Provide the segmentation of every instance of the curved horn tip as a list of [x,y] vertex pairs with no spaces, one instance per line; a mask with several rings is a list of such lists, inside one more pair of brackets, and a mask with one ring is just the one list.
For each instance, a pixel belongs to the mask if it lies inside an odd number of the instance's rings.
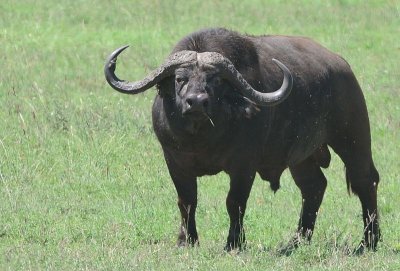
[[106,71],[106,70],[110,69],[114,72],[116,68],[116,63],[118,55],[127,48],[129,47],[129,45],[125,45],[113,51],[108,57],[106,61],[105,68],[105,73]]
[[279,68],[283,71],[285,75],[289,77],[288,79],[289,79],[292,84],[293,78],[292,74],[287,66],[278,60],[274,58],[272,58],[272,60],[275,64],[279,66]]
[[112,58],[117,58],[118,55],[127,48],[130,46],[128,45],[124,45],[126,46],[123,46],[115,50],[111,55],[112,56],[114,57]]
[[286,67],[283,63],[278,60],[274,58],[272,58],[272,61],[279,66],[285,66]]

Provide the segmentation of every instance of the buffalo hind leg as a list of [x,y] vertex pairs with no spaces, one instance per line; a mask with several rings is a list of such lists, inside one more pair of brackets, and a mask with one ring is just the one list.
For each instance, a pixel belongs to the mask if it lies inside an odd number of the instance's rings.
[[351,146],[344,149],[335,149],[335,150],[341,158],[345,165],[346,169],[346,179],[349,190],[358,196],[361,203],[362,208],[364,231],[363,235],[364,235],[359,247],[355,251],[356,255],[363,252],[365,248],[373,250],[376,250],[377,244],[380,238],[380,233],[378,212],[377,203],[377,191],[379,180],[379,174],[375,167],[371,157],[370,152],[364,153],[361,151],[354,151],[355,146]]
[[307,241],[310,241],[312,236],[319,208],[322,202],[327,183],[326,179],[320,168],[312,157],[310,157],[299,164],[289,168],[293,178],[300,190],[302,195],[302,207],[296,236],[292,240],[281,252],[285,254],[290,254],[297,248],[302,238],[306,238]]
[[359,197],[362,207],[364,230],[364,236],[358,248],[356,248],[355,253],[358,254],[363,253],[365,247],[366,249],[376,250],[377,244],[380,238],[380,230],[378,221],[377,200],[377,187],[379,180],[379,175],[372,162],[371,164],[369,174],[361,174],[354,172],[349,168],[346,169],[346,178],[348,183],[350,183],[351,191]]
[[338,135],[334,137],[330,145],[339,156],[345,165],[346,171],[346,178],[348,189],[358,196],[362,207],[364,230],[363,238],[360,245],[354,252],[358,254],[363,252],[365,248],[375,250],[380,236],[380,232],[378,220],[377,195],[377,191],[379,180],[379,175],[373,163],[370,144],[370,137],[368,124],[368,120],[364,120],[360,119],[358,123],[351,123],[356,128],[352,129],[339,129]]
[[255,172],[250,173],[246,170],[238,173],[230,174],[230,189],[226,201],[227,210],[229,215],[230,221],[230,225],[229,232],[225,249],[227,251],[237,248],[241,249],[245,243],[245,235],[243,227],[243,218],[245,213],[247,201],[254,181],[255,176]]

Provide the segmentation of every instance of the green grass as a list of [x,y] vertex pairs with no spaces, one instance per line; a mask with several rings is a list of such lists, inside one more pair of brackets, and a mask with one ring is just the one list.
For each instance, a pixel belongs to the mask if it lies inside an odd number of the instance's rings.
[[[400,270],[400,161],[399,157],[400,131],[400,5],[395,1],[364,1],[360,0],[322,1],[189,1],[69,1],[22,0],[0,2],[0,42],[1,46],[0,103],[0,270],[233,270]],[[163,61],[176,41],[199,28],[221,26],[252,34],[284,34],[309,36],[345,57],[352,66],[365,93],[371,121],[374,158],[381,177],[379,193],[383,239],[378,251],[358,257],[348,256],[347,252],[359,242],[362,230],[361,209],[358,199],[347,195],[342,162],[334,155],[331,167],[327,170],[328,188],[321,209],[313,242],[302,247],[290,257],[279,257],[276,252],[282,242],[288,241],[295,229],[301,204],[300,194],[287,172],[283,175],[281,188],[275,196],[266,184],[257,178],[249,202],[245,222],[249,249],[237,255],[223,253],[222,249],[227,235],[228,219],[225,208],[225,198],[228,188],[227,176],[223,174],[202,178],[199,183],[198,227],[202,246],[192,249],[176,249],[175,244],[179,218],[174,189],[167,172],[160,147],[152,131],[150,114],[154,90],[135,96],[119,95],[104,82],[103,69],[105,57],[114,49],[125,44],[132,45],[120,61],[118,73],[122,78],[139,79]]]

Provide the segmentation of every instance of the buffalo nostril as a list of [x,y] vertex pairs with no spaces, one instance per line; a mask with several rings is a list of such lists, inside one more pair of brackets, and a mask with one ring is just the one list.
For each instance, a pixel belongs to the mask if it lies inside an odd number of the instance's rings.
[[207,95],[200,93],[202,94],[192,94],[187,96],[189,97],[186,97],[185,104],[185,110],[188,110],[192,112],[196,112],[194,111],[200,112],[204,111],[209,105],[209,100]]

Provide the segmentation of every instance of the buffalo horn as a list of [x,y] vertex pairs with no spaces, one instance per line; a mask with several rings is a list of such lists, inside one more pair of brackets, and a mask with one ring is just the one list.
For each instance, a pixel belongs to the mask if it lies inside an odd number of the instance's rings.
[[123,47],[116,49],[107,59],[104,69],[105,76],[108,83],[116,90],[123,93],[130,94],[135,94],[140,93],[152,87],[156,84],[161,80],[173,74],[176,68],[185,63],[188,63],[196,61],[196,52],[192,51],[181,51],[171,55],[160,67],[153,71],[147,76],[143,80],[139,81],[131,82],[119,79],[115,74],[116,64],[117,58],[120,53],[129,46],[123,46]]
[[104,69],[105,76],[108,83],[116,90],[123,93],[132,94],[136,94],[144,91],[152,87],[161,80],[173,74],[176,68],[184,64],[197,62],[204,64],[219,67],[224,76],[246,97],[258,105],[263,106],[270,106],[278,104],[287,98],[291,91],[293,84],[293,80],[290,70],[282,63],[275,59],[271,59],[282,71],[284,75],[283,83],[279,89],[273,92],[267,93],[255,90],[243,77],[238,70],[234,66],[231,61],[220,54],[215,52],[210,52],[198,53],[194,51],[180,51],[168,57],[166,61],[160,67],[153,71],[146,77],[140,81],[131,82],[119,79],[115,74],[116,62],[119,54],[129,46],[124,46],[114,51],[107,59]]

